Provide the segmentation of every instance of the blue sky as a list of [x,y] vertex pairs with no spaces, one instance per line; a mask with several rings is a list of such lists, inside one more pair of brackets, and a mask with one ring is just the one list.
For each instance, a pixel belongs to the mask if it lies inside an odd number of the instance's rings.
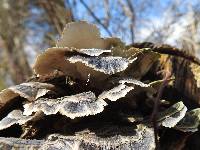
[[[172,3],[176,2],[178,6],[177,11],[177,13],[184,13],[190,10],[190,4],[193,7],[199,3],[199,0],[153,0],[155,1],[149,0],[132,0],[133,5],[136,13],[136,30],[141,28],[145,28],[145,25],[139,20],[158,20],[163,21],[164,14]],[[90,1],[92,0],[84,0],[92,9],[93,7],[94,12],[97,17],[101,19],[104,15],[105,17],[105,12],[103,4],[103,1],[96,0]],[[88,14],[88,12],[80,2],[79,4],[77,0],[77,7],[73,13],[75,14],[77,20],[81,20],[83,19],[92,22],[94,21],[93,18],[84,14]],[[114,16],[118,16],[120,11],[121,10],[112,9],[112,7],[117,8],[117,5],[119,5],[117,0],[109,0],[110,4],[113,4],[110,6],[111,14]],[[113,32],[115,36],[117,36],[121,38],[129,43],[130,41],[129,37],[124,37],[126,36],[124,35],[128,33],[120,33]],[[97,25],[100,29],[103,36],[108,36],[107,32],[104,29],[101,25]],[[128,19],[121,23],[126,27],[130,20],[129,21]],[[110,24],[109,28],[112,32],[112,29],[114,25]],[[74,1],[72,0],[68,0],[72,3]],[[96,3],[98,7],[94,6]],[[136,36],[135,34],[136,38],[137,40],[137,34]],[[142,9],[140,8],[143,7]]]
[[[139,20],[152,20],[161,18],[161,22],[162,20],[163,15],[168,8],[175,0],[156,0],[152,1],[148,0],[132,0],[133,5],[136,13],[136,30],[144,27],[144,24]],[[30,20],[33,20],[43,13],[42,12],[41,10],[34,7],[33,7],[30,9],[33,14],[31,19],[27,21],[27,24],[28,28],[37,31],[44,30],[42,31],[47,32],[49,30],[48,26],[44,23],[40,23],[39,25]],[[76,20],[86,20],[90,22],[94,22],[94,19],[90,16],[88,12],[85,8],[79,1],[80,0],[76,0],[77,5],[76,6],[76,7],[72,9]],[[90,1],[92,0],[84,0],[93,10],[96,16],[101,19],[105,16],[105,10],[103,5],[103,1],[96,0]],[[179,3],[178,12],[184,12],[188,11],[189,8],[188,4],[191,4],[195,6],[198,2],[200,0],[180,0],[176,2]],[[120,14],[121,10],[119,10],[115,9],[119,6],[116,5],[119,5],[117,0],[109,0],[110,4],[111,15],[115,17],[119,16],[118,19],[120,19]],[[110,24],[109,28],[114,34],[116,36],[123,38],[123,40],[130,41],[129,39],[124,37],[123,33],[117,33],[113,31],[112,30],[113,26],[115,26],[114,24]],[[106,32],[102,26],[97,24],[100,29],[103,36],[108,36],[107,32]],[[127,17],[127,19],[122,22],[121,22],[124,26],[125,28],[130,21]],[[38,38],[43,37],[41,32],[38,32]],[[72,4],[74,0],[69,0],[70,4]],[[143,7],[142,11],[141,7]],[[137,39],[137,34],[136,37]]]

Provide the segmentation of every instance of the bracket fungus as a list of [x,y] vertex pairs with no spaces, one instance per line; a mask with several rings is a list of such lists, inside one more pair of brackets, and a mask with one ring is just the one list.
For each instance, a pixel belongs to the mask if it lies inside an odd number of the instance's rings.
[[96,26],[97,25],[87,23],[86,21],[82,21],[78,22],[74,22],[67,24],[63,31],[61,38],[58,40],[56,46],[59,47],[73,47],[79,49],[83,48],[87,49],[91,48],[102,49],[110,49],[113,45],[117,45],[122,43],[120,39],[116,38],[101,38],[99,30]]
[[32,116],[25,116],[23,115],[21,110],[14,110],[7,115],[7,116],[0,121],[0,130],[6,129],[7,128],[15,124],[23,125],[24,124],[33,118]]
[[185,132],[194,132],[198,131],[198,127],[200,123],[200,108],[196,108],[198,109],[194,109],[186,113],[186,115],[184,117],[176,126],[177,129],[182,131]]
[[45,113],[43,114],[50,115],[55,114],[59,112],[63,115],[64,115],[73,119],[77,117],[81,117],[90,115],[94,115],[103,111],[105,105],[106,106],[107,105],[106,102],[101,99],[97,99],[95,95],[90,91],[88,92],[86,92],[74,95],[62,97],[57,99],[41,98],[34,102],[25,104],[24,107],[24,113],[22,114],[29,116],[34,112],[42,111]]
[[187,110],[187,107],[182,103],[184,102],[179,102],[173,105],[169,108],[165,110],[166,111],[160,113],[159,116],[158,123],[159,121],[161,125],[165,127],[169,127],[169,128],[173,127],[184,117]]
[[47,83],[35,82],[26,82],[21,84],[9,87],[10,88],[5,89],[0,92],[0,110],[6,105],[11,103],[19,96],[28,100],[29,101],[33,101],[38,98],[43,96],[49,93],[54,93],[54,94],[59,91],[57,91],[55,86],[51,84]]
[[[80,149],[121,149],[125,150],[126,149],[138,149],[145,150],[147,149],[152,150],[156,147],[151,143],[154,143],[153,130],[150,128],[144,127],[146,126],[139,125],[137,129],[134,130],[133,128],[129,127],[120,128],[113,126],[112,128],[110,127],[105,128],[105,126],[103,133],[101,130],[97,130],[94,132],[88,131],[90,130],[85,130],[81,132],[77,132],[75,136],[65,136],[57,134],[53,134],[48,136],[47,140],[25,140],[23,139],[19,140],[15,138],[0,138],[0,143],[2,148],[6,148],[13,149],[11,148],[39,149],[43,149],[47,150],[52,149],[65,149],[69,150]],[[101,135],[98,136],[98,134],[106,135],[108,137],[101,137]],[[111,136],[116,132],[117,133],[115,136]],[[127,134],[129,134],[129,136],[123,136]],[[146,143],[145,145],[142,143]]]
[[[165,67],[161,61],[163,54],[156,46],[140,44],[125,45],[119,38],[102,38],[98,29],[95,25],[82,21],[67,24],[60,38],[57,42],[56,47],[49,48],[38,56],[33,67],[35,77],[24,83],[10,87],[0,92],[0,148],[7,149],[67,149],[71,150],[76,149],[96,149],[110,150],[121,149],[125,150],[132,149],[150,150],[156,148],[156,143],[160,143],[161,148],[169,148],[170,144],[166,145],[161,142],[172,132],[184,138],[181,133],[190,134],[197,131],[200,123],[200,112],[194,103],[189,105],[188,99],[180,94],[176,93],[179,80],[176,72],[171,72],[172,78],[163,79],[163,75],[156,73]],[[199,88],[198,73],[198,66],[190,66],[193,73],[191,80],[196,81],[195,84]],[[156,122],[150,117],[158,104]],[[156,129],[154,123],[158,126],[157,131],[159,138],[155,139]],[[157,102],[157,95],[163,100]],[[20,131],[16,136],[13,130]],[[167,62],[167,64],[173,64],[173,62]],[[191,97],[196,98],[198,94]]]

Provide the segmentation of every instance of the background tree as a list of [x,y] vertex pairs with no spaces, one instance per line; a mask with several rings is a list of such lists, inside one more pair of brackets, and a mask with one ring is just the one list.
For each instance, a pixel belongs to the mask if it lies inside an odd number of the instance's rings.
[[17,3],[13,0],[1,0],[0,11],[0,83],[0,89],[12,84],[20,83],[29,77],[32,73],[30,67],[31,67],[38,52],[39,52],[50,46],[54,46],[65,24],[72,21],[81,20],[85,20],[97,24],[100,29],[101,29],[103,36],[116,36],[120,38],[128,44],[135,42],[141,42],[146,41],[155,42],[160,44],[165,43],[185,49],[198,56],[199,46],[200,41],[199,32],[200,3],[196,0],[192,1],[188,0],[171,0],[165,1],[157,0],[153,1],[147,0],[92,0],[36,0],[32,1],[26,0],[21,0]]

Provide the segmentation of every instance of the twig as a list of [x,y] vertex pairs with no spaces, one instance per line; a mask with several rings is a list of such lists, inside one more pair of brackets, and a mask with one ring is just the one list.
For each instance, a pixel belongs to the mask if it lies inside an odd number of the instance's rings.
[[154,135],[156,147],[156,150],[159,150],[159,146],[158,135],[158,131],[157,118],[158,108],[159,110],[160,99],[162,95],[164,89],[167,84],[168,84],[170,76],[171,76],[171,73],[170,72],[166,72],[166,74],[163,80],[163,82],[158,92],[157,97],[156,97],[154,106],[153,111],[151,116],[151,120],[153,124],[154,130]]
[[64,1],[63,4],[55,4],[55,1],[51,0],[48,1],[37,1],[39,2],[35,3],[45,10],[48,16],[49,21],[54,25],[55,29],[60,35],[62,34],[62,30],[66,23],[71,22],[72,20],[73,15],[70,10],[69,7],[65,6],[67,7],[64,6]]
[[193,133],[187,133],[187,134],[182,137],[184,138],[182,138],[178,141],[174,147],[175,148],[173,149],[180,150],[184,149],[186,142],[191,135],[193,135]]
[[130,27],[130,31],[132,43],[134,40],[134,31],[135,17],[135,13],[134,8],[130,0],[126,0],[126,4],[123,4],[125,3],[121,0],[118,0],[119,5],[121,5],[124,15],[130,18],[131,21],[129,27]]
[[112,34],[109,30],[101,21],[93,12],[86,3],[82,0],[79,1],[82,3],[82,4],[87,10],[96,21],[98,23],[104,28],[109,35],[110,36],[112,36]]
[[128,7],[131,13],[131,19],[130,30],[131,34],[132,42],[134,41],[134,31],[135,17],[135,13],[134,8],[130,0],[126,0]]
[[108,0],[104,0],[105,14],[104,24],[108,27],[110,23],[111,17],[111,15],[109,7],[109,1]]

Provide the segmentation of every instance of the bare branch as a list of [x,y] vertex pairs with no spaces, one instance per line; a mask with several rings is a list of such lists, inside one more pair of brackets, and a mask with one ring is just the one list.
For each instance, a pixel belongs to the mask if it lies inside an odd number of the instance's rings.
[[94,13],[84,1],[85,0],[80,0],[81,3],[87,10],[95,20],[95,21],[101,25],[105,30],[108,34],[110,36],[112,36],[112,34],[109,30],[101,21]]
[[127,5],[126,5],[121,1],[123,0],[118,0],[119,4],[120,4],[125,15],[125,16],[129,17],[131,21],[129,27],[130,27],[131,39],[133,43],[134,41],[134,35],[135,21],[135,15],[134,8],[130,0],[126,0]]
[[155,142],[156,146],[156,150],[159,150],[159,146],[158,135],[158,131],[157,116],[158,112],[160,103],[160,100],[163,93],[164,88],[166,87],[169,81],[169,79],[171,75],[171,73],[170,72],[166,72],[166,74],[164,78],[164,80],[158,92],[157,96],[155,100],[153,111],[151,116],[152,124],[153,122],[154,132]]
[[134,42],[134,34],[135,20],[135,15],[134,8],[130,0],[126,0],[128,7],[129,8],[131,13],[131,17],[130,30],[131,34],[132,42]]
[[110,23],[111,17],[109,6],[109,1],[108,0],[104,0],[105,13],[105,17],[104,24],[108,27]]

